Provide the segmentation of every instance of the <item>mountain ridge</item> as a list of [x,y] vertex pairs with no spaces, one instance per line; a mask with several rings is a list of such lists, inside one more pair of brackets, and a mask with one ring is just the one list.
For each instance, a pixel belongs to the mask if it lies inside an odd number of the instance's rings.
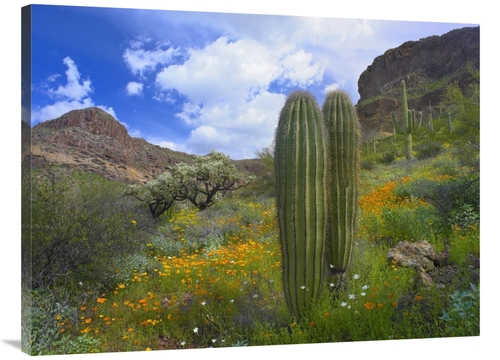
[[436,110],[441,101],[447,87],[453,83],[458,84],[463,91],[475,80],[468,70],[467,65],[479,69],[479,53],[480,31],[479,27],[465,27],[451,31],[439,36],[435,35],[423,38],[417,41],[408,41],[395,48],[389,49],[375,59],[360,76],[358,80],[358,90],[361,97],[356,105],[357,112],[362,126],[363,141],[369,141],[374,138],[392,135],[392,122],[389,112],[400,109],[400,80],[405,80],[408,96],[408,102],[409,108],[425,112],[425,117],[430,103]]
[[[103,177],[127,183],[144,183],[166,171],[171,167],[181,162],[191,163],[195,156],[152,144],[141,138],[131,137],[125,127],[108,113],[97,107],[84,108],[86,109],[73,110],[57,118],[40,123],[31,128],[31,155],[32,163],[35,168],[48,163],[71,167],[77,169],[93,172]],[[250,160],[234,161],[241,172],[254,173],[260,169],[258,162]]]

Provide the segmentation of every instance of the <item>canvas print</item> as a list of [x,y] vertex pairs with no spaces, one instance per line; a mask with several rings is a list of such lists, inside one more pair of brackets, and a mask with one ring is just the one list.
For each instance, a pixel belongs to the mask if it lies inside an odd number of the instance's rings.
[[71,6],[33,5],[22,8],[22,351],[31,355],[85,354],[282,345],[479,336],[480,263],[479,172],[479,109],[480,97],[479,24],[441,23]]

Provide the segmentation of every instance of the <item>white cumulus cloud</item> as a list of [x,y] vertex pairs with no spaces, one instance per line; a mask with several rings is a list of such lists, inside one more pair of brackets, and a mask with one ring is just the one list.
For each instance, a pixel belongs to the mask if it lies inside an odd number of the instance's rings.
[[158,65],[162,65],[169,64],[174,56],[179,54],[178,49],[168,46],[168,43],[158,43],[153,50],[148,50],[143,47],[151,40],[147,39],[139,39],[131,42],[131,47],[126,49],[123,55],[124,61],[134,75],[138,75],[142,77],[149,72],[155,71]]
[[275,82],[288,86],[304,87],[318,82],[323,78],[324,64],[315,60],[312,54],[301,49],[297,50],[290,46],[271,47],[251,39],[243,39],[232,41],[225,37],[221,37],[202,48],[191,48],[187,50],[188,58],[184,63],[166,66],[156,76],[156,86],[166,94],[174,91],[185,96],[187,100],[182,106],[182,111],[176,115],[194,128],[185,144],[196,153],[204,154],[214,149],[227,153],[234,157],[255,157],[255,151],[271,144],[279,112],[285,100],[285,95],[273,92],[269,87]]
[[126,85],[126,88],[127,94],[131,96],[136,95],[141,95],[145,84],[132,81]]
[[[116,113],[112,107],[101,105],[96,105],[89,95],[94,91],[91,85],[92,83],[90,79],[81,80],[81,75],[76,64],[70,57],[66,57],[62,61],[67,68],[66,73],[66,84],[60,84],[53,88],[49,88],[47,92],[50,97],[54,99],[54,103],[33,109],[31,115],[31,120],[33,124],[44,121],[54,119],[72,110],[82,109],[95,106],[100,108],[107,112],[117,119]],[[47,81],[54,82],[60,77],[56,75],[50,75]]]

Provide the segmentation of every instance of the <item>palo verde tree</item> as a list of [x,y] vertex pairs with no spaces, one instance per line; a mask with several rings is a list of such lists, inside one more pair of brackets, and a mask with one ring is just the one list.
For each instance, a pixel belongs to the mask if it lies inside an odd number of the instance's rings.
[[125,191],[125,195],[131,195],[147,205],[154,219],[158,220],[161,215],[169,211],[173,205],[175,200],[185,200],[181,192],[182,187],[178,180],[169,172],[164,172],[156,178],[143,185],[129,185]]
[[180,188],[176,200],[183,199],[188,200],[200,210],[204,210],[213,205],[219,196],[223,196],[229,191],[233,191],[248,185],[251,180],[251,177],[246,176],[239,172],[235,165],[228,156],[220,152],[213,151],[209,154],[204,156],[196,156],[192,164],[181,163],[172,168],[171,172],[173,177],[178,181]]
[[196,156],[192,164],[179,163],[163,174],[143,185],[129,185],[124,194],[133,196],[148,206],[153,218],[159,219],[161,215],[169,211],[176,201],[188,200],[200,210],[204,210],[214,204],[218,197],[223,195],[230,191],[236,190],[249,184],[251,178],[240,173],[229,157],[219,152],[213,151],[205,156]]

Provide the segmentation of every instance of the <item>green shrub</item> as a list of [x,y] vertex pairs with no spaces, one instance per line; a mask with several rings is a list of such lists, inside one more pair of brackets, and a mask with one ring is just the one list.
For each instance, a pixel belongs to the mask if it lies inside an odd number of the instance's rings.
[[415,241],[424,239],[429,240],[431,236],[430,230],[427,221],[433,214],[433,209],[423,207],[419,207],[411,209],[403,207],[395,209],[387,208],[383,210],[382,216],[383,222],[384,220],[385,235],[392,239],[401,241],[406,240],[415,240]]
[[416,146],[415,145],[416,158],[420,160],[431,158],[435,157],[443,151],[443,147],[441,143],[436,141],[428,141],[430,142],[425,142],[421,143]]
[[466,178],[450,179],[439,181],[425,179],[414,181],[411,185],[408,190],[412,196],[423,199],[435,207],[438,212],[443,232],[449,231],[456,226],[461,228],[479,224],[479,177]]
[[443,321],[445,325],[445,332],[446,336],[479,336],[479,287],[478,287],[471,283],[469,289],[461,291],[456,291],[449,295],[451,301],[448,309],[443,311],[442,315],[438,318]]
[[77,330],[78,323],[77,312],[77,308],[69,304],[69,301],[59,302],[50,291],[33,291],[29,293],[26,290],[23,294],[22,342],[22,351],[32,355],[48,355],[82,353],[97,352],[100,341],[87,334],[80,334]]
[[380,155],[374,154],[370,154],[372,155],[366,155],[361,158],[360,165],[361,169],[364,170],[369,171],[374,169],[376,165],[380,158]]
[[69,179],[49,170],[33,180],[32,193],[32,235],[28,242],[23,241],[23,253],[30,254],[33,259],[29,274],[24,275],[31,277],[24,282],[26,287],[34,289],[47,288],[54,290],[60,288],[64,296],[70,296],[71,292],[80,293],[79,283],[92,284],[95,288],[112,286],[113,262],[109,260],[139,251],[145,244],[146,232],[151,223],[144,211],[137,207],[137,202],[130,198],[121,197],[114,185],[107,186],[103,184],[98,188],[85,184],[76,188],[71,186]]
[[392,151],[388,151],[390,152],[384,152],[380,161],[380,163],[385,164],[383,165],[388,165],[394,162],[396,158],[396,153]]

